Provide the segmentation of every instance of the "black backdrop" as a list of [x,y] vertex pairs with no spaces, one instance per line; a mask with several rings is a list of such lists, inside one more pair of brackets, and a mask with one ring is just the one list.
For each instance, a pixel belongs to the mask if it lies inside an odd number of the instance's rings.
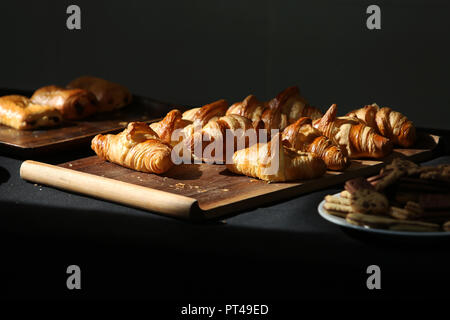
[[[311,103],[324,109],[332,103],[338,103],[342,114],[359,105],[373,102],[393,107],[407,114],[417,125],[445,129],[449,129],[450,103],[448,92],[449,55],[450,5],[447,1],[398,0],[394,1],[327,0],[309,1],[137,1],[1,1],[0,6],[1,64],[0,87],[31,89],[51,83],[64,84],[72,78],[82,74],[91,74],[126,84],[135,93],[178,104],[197,105],[221,98],[234,102],[252,92],[263,99],[269,99],[282,89],[293,84],[298,84],[303,94]],[[66,9],[69,4],[80,5],[82,13],[82,28],[79,32],[66,29]],[[366,9],[369,4],[378,4],[381,8],[382,29],[373,31],[366,28]]]

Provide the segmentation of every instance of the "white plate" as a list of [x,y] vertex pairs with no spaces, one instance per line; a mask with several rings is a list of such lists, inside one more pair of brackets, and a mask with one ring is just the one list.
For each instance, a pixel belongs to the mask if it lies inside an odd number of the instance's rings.
[[[446,237],[450,236],[450,232],[423,232],[405,231],[401,231],[381,229],[371,228],[354,225],[347,222],[345,218],[343,218],[329,214],[324,208],[325,200],[323,200],[318,207],[318,211],[321,216],[325,219],[335,224],[345,227],[359,230],[372,233],[390,235],[400,236],[429,237]],[[340,192],[334,195],[340,197]]]

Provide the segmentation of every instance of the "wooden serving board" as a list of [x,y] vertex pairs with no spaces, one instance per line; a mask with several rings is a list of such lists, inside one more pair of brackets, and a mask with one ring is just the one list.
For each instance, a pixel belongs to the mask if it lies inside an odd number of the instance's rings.
[[391,155],[381,161],[365,160],[354,160],[349,168],[344,172],[327,172],[322,178],[288,183],[267,183],[260,180],[234,174],[228,171],[224,165],[193,164],[176,166],[161,176],[134,171],[102,160],[95,156],[88,157],[55,166],[33,161],[25,161],[21,167],[21,177],[32,182],[43,184],[112,201],[174,217],[186,219],[213,219],[228,214],[234,214],[243,210],[253,208],[335,185],[357,176],[367,176],[377,173],[385,162],[389,163],[393,157],[403,155],[418,163],[432,158],[432,150],[439,144],[440,137],[422,133],[414,149],[395,149]]
[[[163,116],[172,107],[168,104],[151,99],[138,96],[133,96],[133,102],[129,105],[117,111],[95,115],[86,119],[75,121],[66,121],[60,126],[36,130],[19,130],[2,125],[0,125],[0,146],[7,149],[17,149],[18,151],[31,152],[52,150],[71,146],[75,144],[87,143],[97,134],[102,133],[118,131],[124,128],[128,122],[135,121],[142,121],[147,122],[151,119]],[[12,94],[18,94],[30,96],[33,92],[9,89],[0,89],[0,96]]]

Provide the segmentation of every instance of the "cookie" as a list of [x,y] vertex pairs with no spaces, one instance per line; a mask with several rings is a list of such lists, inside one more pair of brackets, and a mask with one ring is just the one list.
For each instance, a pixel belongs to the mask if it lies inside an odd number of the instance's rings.
[[324,207],[324,209],[334,211],[343,212],[347,213],[352,212],[352,207],[349,205],[336,204],[336,203],[325,202]]
[[405,172],[400,170],[391,170],[387,175],[380,179],[378,181],[375,185],[375,191],[379,191],[383,190],[394,183],[401,177],[405,175]]
[[412,220],[418,218],[419,215],[416,212],[412,211],[409,210],[405,208],[402,208],[391,206],[388,212],[390,216],[396,219],[403,220]]
[[373,186],[366,179],[362,177],[358,177],[347,181],[345,183],[345,190],[352,194],[357,191],[360,190],[366,189],[371,190],[375,190]]
[[351,223],[351,224],[365,227],[369,227],[373,228],[394,230],[401,231],[439,231],[440,227],[439,224],[432,223],[419,221],[403,221],[391,218],[379,216],[370,215],[358,213],[349,213],[346,217],[347,222]]
[[352,202],[351,207],[354,212],[377,215],[387,214],[389,209],[389,202],[387,198],[382,194],[378,192],[366,189],[360,190],[352,194]]
[[325,201],[329,203],[332,203],[344,205],[350,205],[351,203],[351,202],[350,198],[346,198],[329,195],[328,194],[325,198]]
[[326,210],[329,214],[343,218],[347,218],[346,217],[348,213],[346,212],[337,211],[331,210]]
[[343,190],[340,194],[341,198],[351,199],[351,195],[347,190]]

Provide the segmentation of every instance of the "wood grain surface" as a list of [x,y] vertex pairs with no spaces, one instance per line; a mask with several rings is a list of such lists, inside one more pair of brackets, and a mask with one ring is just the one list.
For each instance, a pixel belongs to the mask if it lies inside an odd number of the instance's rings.
[[[21,175],[24,179],[57,187],[133,206],[138,206],[132,200],[118,199],[106,195],[100,196],[94,192],[76,187],[81,176],[76,174],[87,174],[92,178],[107,179],[106,183],[110,183],[112,188],[120,189],[118,181],[150,190],[162,191],[164,195],[164,203],[173,196],[173,206],[180,204],[177,195],[189,198],[196,202],[186,202],[187,208],[172,216],[188,219],[213,219],[228,214],[234,214],[244,210],[261,206],[275,201],[279,201],[317,190],[323,189],[343,182],[354,177],[371,175],[377,173],[385,163],[389,163],[393,157],[404,155],[417,162],[424,161],[432,157],[432,151],[439,142],[439,137],[431,135],[421,134],[415,148],[407,149],[395,149],[391,155],[381,161],[367,160],[353,160],[351,166],[344,172],[337,172],[329,171],[323,177],[311,180],[286,183],[268,183],[249,177],[236,175],[228,171],[224,165],[194,164],[176,166],[163,175],[148,174],[131,170],[102,160],[95,156],[79,159],[56,166],[43,165],[45,169],[40,170],[39,163],[33,162],[32,175]],[[163,210],[158,210],[157,204],[149,200],[138,207],[164,214],[168,214]],[[60,168],[68,170],[65,180],[70,182],[71,188],[66,187],[57,181],[61,179]]]
[[[155,100],[138,96],[133,96],[133,102],[129,105],[119,110],[108,113],[98,114],[83,120],[75,121],[65,121],[62,125],[55,127],[36,130],[19,130],[2,125],[0,125],[0,145],[4,145],[13,148],[32,151],[37,151],[48,150],[54,147],[62,148],[69,147],[74,144],[85,143],[89,144],[92,137],[99,133],[114,132],[122,129],[131,121],[141,121],[148,122],[152,119],[164,116],[169,111],[172,106]],[[30,96],[32,92],[4,89],[0,89],[0,95],[15,94],[20,94]]]

